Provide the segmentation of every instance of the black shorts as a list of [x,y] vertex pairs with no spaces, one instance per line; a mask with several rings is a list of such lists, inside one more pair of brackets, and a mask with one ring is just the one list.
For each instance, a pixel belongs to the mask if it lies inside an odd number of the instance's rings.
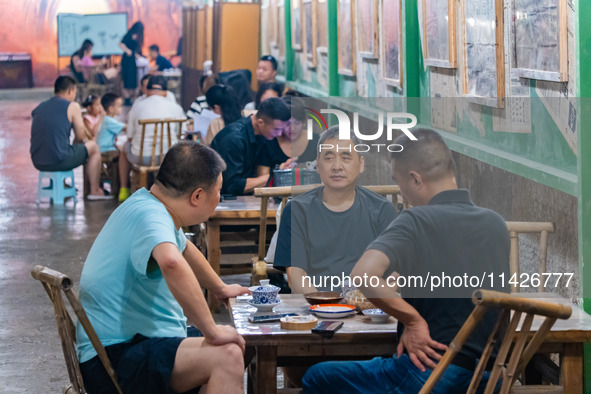
[[65,157],[60,161],[56,163],[48,165],[39,165],[34,163],[35,167],[40,171],[68,171],[73,169],[81,165],[85,164],[88,158],[88,152],[85,144],[81,143],[80,144],[76,144],[68,146],[68,151]]
[[[170,383],[171,376],[178,347],[185,338],[181,337],[163,338],[148,338],[137,333],[131,342],[121,343],[109,346],[105,348],[123,393],[147,393],[152,394],[173,393]],[[93,358],[79,365],[81,370],[86,391],[90,394],[118,394],[116,389],[98,357]],[[188,327],[187,331],[188,337],[202,337],[201,331],[193,327]],[[198,387],[186,393],[199,393]]]

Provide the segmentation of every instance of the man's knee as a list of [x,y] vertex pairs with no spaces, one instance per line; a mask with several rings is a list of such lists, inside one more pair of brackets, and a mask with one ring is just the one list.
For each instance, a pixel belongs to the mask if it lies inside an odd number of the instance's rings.
[[236,344],[228,344],[223,346],[221,350],[223,355],[223,364],[228,363],[228,366],[236,366],[236,367],[240,366],[240,370],[244,370],[244,360],[242,351],[240,347]]
[[89,157],[93,155],[100,155],[100,151],[98,145],[95,141],[90,140],[90,141],[85,142],[85,146],[87,150]]
[[302,379],[302,386],[306,394],[323,393],[323,388],[329,386],[330,376],[330,368],[327,368],[327,363],[320,363],[314,365],[307,370]]

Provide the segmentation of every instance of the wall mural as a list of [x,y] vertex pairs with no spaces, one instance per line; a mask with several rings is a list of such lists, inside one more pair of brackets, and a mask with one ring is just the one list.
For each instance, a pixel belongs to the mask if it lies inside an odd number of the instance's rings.
[[[142,21],[145,27],[144,46],[143,51],[147,55],[147,47],[153,44],[159,45],[161,52],[165,54],[176,50],[181,29],[181,18],[182,0],[83,0],[0,0],[0,9],[10,9],[15,12],[0,13],[0,40],[2,44],[0,51],[5,52],[24,52],[32,54],[34,83],[36,87],[47,86],[52,86],[57,74],[57,13],[76,13],[81,14],[123,12],[127,12],[129,26],[138,20]],[[64,57],[59,62],[60,69],[66,68],[69,63],[69,59]]]

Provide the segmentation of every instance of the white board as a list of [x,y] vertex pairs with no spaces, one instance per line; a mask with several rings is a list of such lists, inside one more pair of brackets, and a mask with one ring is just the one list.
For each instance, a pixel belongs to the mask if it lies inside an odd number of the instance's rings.
[[127,13],[112,13],[108,14],[91,14],[87,15],[75,14],[57,14],[58,41],[58,50],[59,56],[71,56],[75,51],[79,49],[85,39],[89,39],[94,43],[93,50],[93,56],[119,55],[123,53],[119,46],[121,40],[127,31]]

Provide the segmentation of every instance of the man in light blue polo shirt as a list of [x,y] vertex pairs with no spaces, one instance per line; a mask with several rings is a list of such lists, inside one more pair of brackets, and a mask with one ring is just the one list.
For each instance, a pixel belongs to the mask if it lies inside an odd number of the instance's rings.
[[[194,392],[205,383],[212,392],[243,393],[243,362],[244,340],[233,328],[215,324],[203,295],[202,285],[222,300],[249,291],[239,285],[225,285],[214,272],[204,257],[194,245],[186,242],[182,227],[203,222],[213,213],[219,200],[225,162],[213,150],[193,142],[182,142],[171,148],[165,157],[152,188],[139,190],[112,214],[95,241],[85,263],[80,283],[80,300],[112,363],[123,391],[143,393]],[[77,325],[77,347],[86,388],[89,393],[113,392],[114,388],[84,330]],[[187,317],[201,330],[187,329]]]

